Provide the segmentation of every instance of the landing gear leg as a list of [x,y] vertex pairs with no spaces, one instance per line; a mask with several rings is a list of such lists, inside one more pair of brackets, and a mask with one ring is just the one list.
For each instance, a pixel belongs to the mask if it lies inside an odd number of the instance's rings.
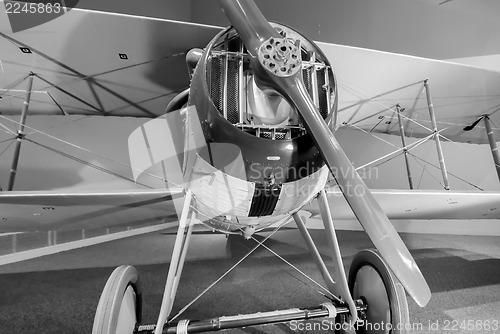
[[[134,334],[141,321],[142,307],[142,302],[141,295],[138,283],[138,275],[136,269],[130,266],[122,266],[115,269],[107,281],[99,302],[95,317],[92,334]],[[195,213],[193,210],[188,224],[188,218],[192,196],[189,190],[186,195],[181,216],[171,261],[167,278],[160,312],[157,324],[155,328],[155,334],[161,333],[171,311],[182,271],[195,219]]]
[[155,330],[155,334],[161,334],[164,326],[172,309],[186,255],[192,230],[194,224],[195,214],[194,210],[191,213],[191,217],[188,224],[188,218],[192,197],[192,193],[188,189],[186,195],[182,212],[179,222],[179,226],[175,242],[174,247],[164,291],[160,312]]
[[357,319],[357,309],[348,287],[347,280],[339,247],[338,242],[333,223],[329,206],[326,198],[326,194],[324,190],[319,193],[318,202],[320,208],[321,214],[329,244],[332,251],[332,256],[336,269],[334,272],[335,282],[332,278],[319,252],[306,227],[300,216],[296,212],[293,216],[294,219],[324,279],[330,292],[336,296],[340,296],[343,301],[348,305],[351,315],[351,321],[354,323]]

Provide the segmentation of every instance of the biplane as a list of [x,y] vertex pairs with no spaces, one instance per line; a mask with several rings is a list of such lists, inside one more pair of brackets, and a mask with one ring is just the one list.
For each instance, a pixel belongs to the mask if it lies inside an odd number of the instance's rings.
[[[441,139],[490,144],[497,169],[500,164],[495,138],[500,107],[500,73],[441,61],[312,41],[287,25],[268,22],[251,0],[218,0],[219,5],[233,26],[225,28],[168,20],[74,9],[36,29],[7,34],[8,22],[1,22],[1,63],[4,76],[14,80],[1,91],[0,117],[19,126],[8,186],[0,194],[0,232],[11,232],[84,228],[132,223],[177,213],[179,224],[157,324],[141,324],[141,296],[137,270],[131,266],[120,266],[108,277],[94,319],[93,333],[193,333],[262,324],[330,317],[341,324],[355,324],[359,333],[403,333],[409,318],[405,291],[423,308],[432,296],[422,273],[389,219],[499,219],[500,192],[455,192],[449,189],[446,166],[442,154]],[[303,237],[326,284],[330,298],[316,308],[300,308],[193,321],[175,319],[171,314],[194,224],[202,224],[216,231],[252,239],[257,232],[272,228],[272,235],[293,220]],[[128,146],[133,179],[144,188],[103,191],[14,191],[21,147],[26,135],[26,118],[33,115],[88,115],[98,117],[135,117],[148,119],[129,135]],[[367,131],[400,135],[404,146],[392,154],[406,153],[424,141],[435,140],[445,190],[436,191],[369,190],[334,135],[338,129],[349,125]],[[333,220],[353,217],[359,220],[376,249],[361,251],[354,259],[346,276]],[[322,218],[335,268],[331,273],[309,234],[305,212]],[[148,187],[141,179],[155,176],[164,186],[160,188]],[[413,189],[411,171],[407,162],[408,183]],[[425,105],[416,104],[416,97],[424,96]],[[408,136],[420,139],[408,145],[405,140]],[[18,121],[5,116],[22,114]],[[99,218],[87,213],[99,209]],[[26,90],[13,89],[26,82]],[[43,215],[35,213],[47,209]]]

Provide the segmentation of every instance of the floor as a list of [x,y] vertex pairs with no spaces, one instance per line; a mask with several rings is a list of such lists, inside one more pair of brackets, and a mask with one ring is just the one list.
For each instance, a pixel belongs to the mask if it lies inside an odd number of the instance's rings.
[[[0,267],[0,334],[19,333],[90,333],[95,311],[102,288],[113,269],[120,264],[132,264],[138,268],[144,296],[144,323],[154,323],[161,303],[161,295],[175,236],[174,229],[137,236]],[[432,299],[425,308],[420,308],[408,297],[412,333],[500,333],[500,237],[460,236],[417,234],[401,234],[410,249],[428,282],[432,292]],[[259,249],[226,276],[199,300],[184,312],[180,318],[203,319],[225,315],[299,307],[317,306],[325,300],[318,288],[302,275],[266,250]],[[173,312],[176,313],[224,273],[255,245],[255,241],[229,240],[219,234],[202,232],[193,235]],[[276,234],[266,242],[268,246],[317,282],[322,280],[297,230],[285,230]],[[359,250],[373,246],[364,232],[337,231],[346,269]],[[231,331],[251,333],[287,333],[306,332],[287,324],[279,324]],[[323,231],[312,231],[313,238],[330,265],[329,250]]]

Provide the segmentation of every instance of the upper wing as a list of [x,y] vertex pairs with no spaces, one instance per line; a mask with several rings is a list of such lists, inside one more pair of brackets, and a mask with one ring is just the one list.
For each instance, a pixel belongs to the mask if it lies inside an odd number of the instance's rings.
[[[395,105],[398,104],[406,110],[402,113],[406,135],[416,137],[427,137],[430,133],[431,125],[426,96],[422,82],[427,79],[439,129],[442,135],[454,141],[477,143],[487,143],[488,141],[482,122],[472,131],[466,132],[462,129],[487,113],[494,124],[500,125],[500,73],[465,65],[359,48],[323,43],[318,43],[331,62],[338,79],[339,91],[339,122],[369,131],[400,135]],[[497,127],[495,131],[498,137],[500,131]]]
[[[0,13],[0,105],[0,114],[20,114],[25,96],[26,78],[31,71],[35,74],[32,97],[29,109],[30,114],[76,114],[154,117],[163,114],[168,103],[179,91],[189,86],[189,77],[185,63],[185,53],[195,47],[204,47],[221,28],[184,22],[78,9],[73,9],[66,14],[37,27],[12,34],[5,13]],[[21,48],[28,48],[30,53],[23,53]]]
[[[24,100],[25,79],[31,70],[36,74],[29,114],[77,114],[155,117],[163,113],[166,106],[176,93],[190,84],[185,62],[185,52],[194,47],[204,47],[221,28],[191,23],[77,9],[73,9],[69,13],[35,28],[9,35],[8,19],[0,20],[0,58],[2,69],[0,80],[0,113],[5,114],[19,114]],[[442,135],[460,142],[487,143],[487,138],[480,123],[474,131],[464,132],[463,128],[485,114],[489,114],[494,124],[500,124],[500,117],[497,112],[500,108],[500,73],[452,63],[390,53],[325,43],[318,43],[333,64],[339,83],[340,122],[371,131],[398,134],[399,130],[393,107],[398,103],[406,110],[403,114],[407,135],[421,137],[429,135],[430,122],[423,84],[424,79],[429,79],[438,125]],[[20,47],[28,47],[32,53],[23,53]]]
[[[496,192],[464,192],[442,191],[412,190],[371,190],[377,201],[390,219],[459,219],[463,220],[468,219],[500,219],[500,193]],[[333,219],[356,219],[340,191],[335,188],[327,188],[327,194],[332,213]],[[320,213],[315,200],[312,203],[305,206],[303,210],[309,211],[316,215]]]
[[127,226],[161,222],[164,218],[176,217],[172,199],[183,196],[181,189],[172,189],[168,190],[138,190],[105,192],[91,191],[72,193],[48,192],[35,191],[31,192],[0,192],[0,232],[17,232],[51,230],[63,230],[109,227],[118,225]]

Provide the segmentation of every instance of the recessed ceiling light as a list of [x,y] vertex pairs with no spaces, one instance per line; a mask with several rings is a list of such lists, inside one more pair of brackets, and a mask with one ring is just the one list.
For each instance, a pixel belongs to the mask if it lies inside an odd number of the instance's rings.
[[20,47],[20,49],[23,53],[30,54],[32,53],[31,49],[27,47]]
[[128,55],[123,53],[120,53],[119,56],[120,59],[124,60],[128,60]]

